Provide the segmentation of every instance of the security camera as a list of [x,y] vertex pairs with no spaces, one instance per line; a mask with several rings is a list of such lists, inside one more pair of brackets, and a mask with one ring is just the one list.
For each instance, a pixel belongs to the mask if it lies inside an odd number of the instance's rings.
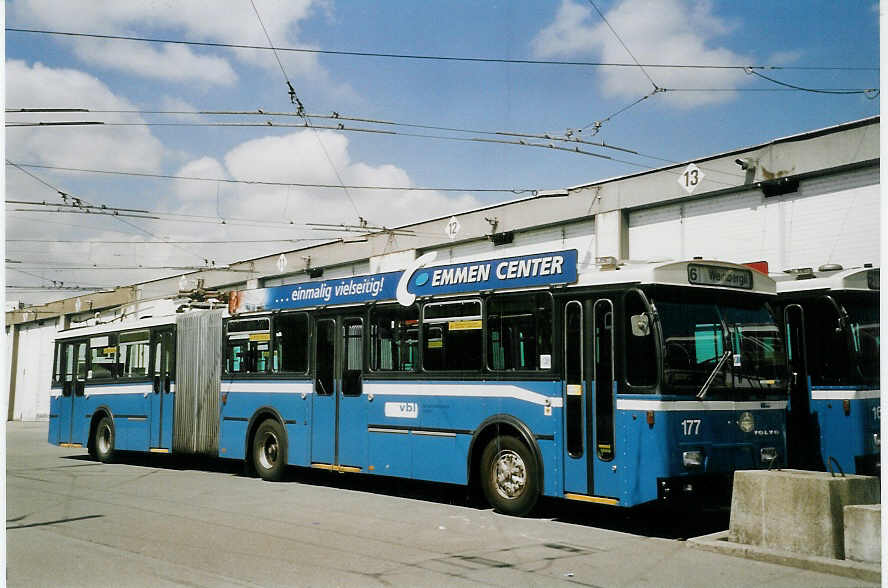
[[735,158],[735,163],[743,170],[755,169],[756,165],[755,159],[747,158]]

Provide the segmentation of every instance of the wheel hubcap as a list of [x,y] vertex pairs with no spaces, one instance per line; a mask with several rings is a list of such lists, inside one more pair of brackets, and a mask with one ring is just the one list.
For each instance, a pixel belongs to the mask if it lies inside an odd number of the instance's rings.
[[259,453],[259,459],[261,466],[265,469],[271,469],[277,462],[279,450],[278,441],[277,437],[272,432],[267,432],[263,439]]
[[109,426],[105,425],[101,428],[97,443],[99,452],[103,454],[108,453],[111,448],[111,438],[112,434]]
[[501,450],[496,456],[492,473],[495,488],[500,496],[507,499],[514,499],[518,497],[524,492],[527,482],[527,474],[525,464],[519,454],[511,450]]

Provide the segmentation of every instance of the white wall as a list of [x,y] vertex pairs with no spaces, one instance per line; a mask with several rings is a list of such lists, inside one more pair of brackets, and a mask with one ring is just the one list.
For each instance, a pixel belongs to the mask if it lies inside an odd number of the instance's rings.
[[766,260],[774,272],[796,267],[817,267],[826,263],[838,263],[846,267],[859,266],[866,262],[879,265],[880,211],[880,189],[877,169],[864,169],[833,176],[802,181],[797,192],[767,199],[758,189],[679,204],[673,204],[632,212],[629,216],[629,256],[633,259],[686,259],[696,256],[738,262]]
[[18,353],[18,362],[16,368],[16,386],[13,411],[13,419],[27,421],[49,419],[49,394],[54,348],[53,344],[57,330],[57,320],[53,319],[35,323],[20,325]]

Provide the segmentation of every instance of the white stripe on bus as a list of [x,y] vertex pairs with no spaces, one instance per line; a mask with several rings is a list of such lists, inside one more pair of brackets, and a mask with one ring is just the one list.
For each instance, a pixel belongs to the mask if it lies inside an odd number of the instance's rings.
[[151,382],[143,383],[123,385],[105,385],[93,386],[87,385],[84,390],[84,396],[107,395],[145,394],[149,394],[154,390]]
[[556,397],[534,392],[516,385],[483,383],[473,384],[458,384],[448,383],[436,384],[418,383],[411,381],[379,383],[373,383],[364,381],[363,394],[398,396],[421,396],[499,398],[510,398],[541,405],[547,405],[558,408],[563,406],[563,400],[560,396]]
[[[111,395],[125,395],[142,394],[146,396],[150,395],[153,391],[153,384],[149,382],[143,383],[124,385],[107,385],[93,386],[87,385],[84,390],[84,397],[96,396],[100,395],[104,396]],[[175,393],[175,384],[171,385],[170,393]]]
[[617,398],[617,410],[660,411],[664,412],[677,411],[723,411],[746,410],[785,410],[787,406],[787,401],[745,401],[741,402],[727,401],[707,401],[685,400],[673,401]]
[[815,400],[851,400],[874,399],[880,397],[880,390],[863,390],[819,389],[813,389],[811,392],[811,398]]
[[278,394],[282,393],[299,394],[311,394],[313,391],[313,384],[309,381],[298,382],[288,381],[246,382],[234,380],[230,380],[222,382],[222,393],[265,393]]

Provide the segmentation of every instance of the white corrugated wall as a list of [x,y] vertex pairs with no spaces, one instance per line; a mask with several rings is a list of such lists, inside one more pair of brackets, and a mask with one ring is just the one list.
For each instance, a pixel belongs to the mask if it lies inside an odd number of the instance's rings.
[[13,411],[13,419],[29,421],[48,419],[49,413],[49,392],[52,370],[54,347],[53,343],[57,332],[57,320],[54,319],[16,326],[19,331],[18,352],[15,379],[16,384]]
[[880,193],[878,168],[860,170],[802,181],[797,192],[767,199],[758,189],[679,204],[673,204],[632,212],[629,216],[629,257],[633,259],[687,259],[695,256],[739,262],[766,260],[772,272],[797,267],[817,267],[825,263],[838,263],[848,267],[869,263],[879,264],[880,210]]

